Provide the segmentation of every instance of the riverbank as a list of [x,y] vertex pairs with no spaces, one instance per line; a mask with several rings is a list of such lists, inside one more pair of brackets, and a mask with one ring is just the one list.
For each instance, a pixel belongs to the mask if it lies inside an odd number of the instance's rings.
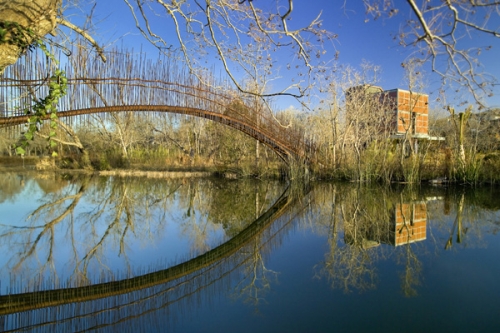
[[[82,168],[80,164],[71,158],[54,158],[46,156],[39,157],[35,156],[24,157],[16,156],[0,156],[0,172],[11,171],[54,171],[68,173],[85,173],[106,176],[129,177],[166,178],[201,177],[214,177],[230,179],[256,178],[261,179],[288,179],[301,176],[294,175],[283,163],[260,164],[258,168],[247,164],[229,166],[198,163],[180,164],[168,164],[131,162],[115,167],[108,165],[104,169],[95,163],[91,163],[92,167]],[[396,172],[383,180],[379,177],[369,177],[363,180],[356,179],[351,170],[326,168],[309,170],[308,179],[317,181],[330,180],[365,183],[377,182],[388,183],[430,183],[434,185],[443,185],[460,184],[474,185],[485,184],[496,185],[500,184],[500,158],[495,158],[490,155],[481,159],[471,175],[467,175],[466,179],[457,179],[442,170],[427,168],[423,165],[416,166],[418,178],[411,181],[406,181],[404,175]]]
[[102,176],[129,177],[164,178],[206,177],[217,177],[231,179],[244,178],[239,170],[218,169],[197,167],[198,168],[188,167],[177,167],[173,169],[166,168],[162,170],[148,170],[148,167],[143,165],[130,165],[129,168],[105,170],[86,169],[76,168],[63,168],[59,166],[59,160],[49,157],[25,157],[14,156],[10,157],[0,157],[0,172],[24,171],[28,172],[35,171],[44,171],[49,172],[54,171],[72,173],[77,173],[96,174]]

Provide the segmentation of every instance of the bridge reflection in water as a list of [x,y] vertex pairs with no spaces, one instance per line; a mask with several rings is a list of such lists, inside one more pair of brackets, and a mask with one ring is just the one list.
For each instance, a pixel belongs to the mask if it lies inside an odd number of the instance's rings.
[[76,331],[99,328],[122,323],[139,316],[146,316],[154,312],[167,309],[175,304],[181,306],[183,302],[190,302],[192,297],[203,290],[212,289],[214,293],[245,265],[252,264],[261,257],[262,252],[267,252],[291,224],[294,201],[285,190],[281,197],[262,215],[231,239],[207,252],[192,259],[169,268],[123,280],[100,283],[82,287],[58,289],[0,296],[0,326],[4,331],[13,328],[19,330],[41,328],[52,332],[56,326],[58,331]]
[[[379,324],[394,327],[394,312],[413,313],[415,301],[404,298],[419,296],[418,301],[431,305],[440,301],[443,307],[442,292],[449,298],[462,298],[464,292],[470,300],[474,291],[460,290],[460,296],[448,290],[455,275],[449,275],[434,285],[446,271],[422,269],[429,266],[459,266],[462,271],[471,263],[478,269],[491,269],[498,254],[498,245],[489,253],[475,251],[475,260],[457,261],[455,254],[438,257],[436,253],[452,246],[459,251],[466,250],[476,240],[483,241],[497,221],[499,207],[491,192],[477,193],[469,197],[452,191],[427,190],[417,193],[413,190],[359,187],[354,184],[317,184],[305,197],[294,199],[285,192],[272,206],[269,200],[265,206],[270,208],[251,224],[233,233],[234,238],[193,259],[172,267],[118,281],[109,281],[82,287],[1,296],[0,326],[3,330],[78,331],[96,329],[123,331],[166,330],[168,325],[181,326],[184,331],[199,331],[185,326],[201,328],[208,319],[214,326],[217,319],[223,320],[232,331],[237,331],[242,322],[256,321],[244,328],[256,330],[261,318],[270,332],[275,322],[289,327],[304,321],[304,317],[290,319],[289,314],[295,311],[307,317],[305,326],[318,319],[316,312],[325,311],[328,315],[321,318],[323,331],[339,323],[339,316],[331,316],[332,307],[348,318],[354,308],[364,314],[383,316]],[[249,318],[248,306],[227,298],[238,297],[251,302],[250,293],[256,301],[266,298],[270,305],[258,304],[265,316]],[[269,288],[274,272],[266,266],[281,272],[279,285],[269,292],[251,283],[260,279]],[[498,302],[489,291],[498,287],[491,283],[476,306],[488,298],[489,306]],[[479,200],[490,200],[483,204],[488,208],[476,216],[474,210],[482,204]],[[486,274],[474,274],[483,289]],[[359,318],[359,312],[345,320],[359,326],[352,318]],[[401,280],[400,289],[394,285],[396,274]],[[363,291],[369,289],[370,293],[342,293],[342,291]],[[447,318],[453,318],[458,308],[454,307]],[[451,244],[445,242],[456,234],[457,240]],[[401,328],[405,316],[396,316]],[[219,327],[212,326],[205,331],[220,331]],[[366,331],[373,323],[368,323],[360,331]],[[421,313],[410,317],[418,322]],[[452,201],[456,203],[456,208],[450,209]],[[437,290],[436,298],[428,299]],[[235,313],[246,318],[234,318]],[[489,259],[481,264],[484,255]],[[453,307],[456,301],[445,305]],[[372,307],[380,302],[384,306]],[[383,287],[376,290],[378,282]]]
[[[150,316],[157,316],[159,311],[171,311],[173,306],[183,307],[192,303],[202,292],[217,295],[221,287],[231,284],[232,277],[240,275],[246,266],[258,266],[262,260],[262,253],[268,253],[276,243],[281,243],[281,239],[293,225],[292,220],[303,205],[297,204],[297,197],[291,197],[287,189],[275,203],[257,219],[228,241],[190,260],[168,268],[130,278],[85,286],[38,291],[0,296],[0,316],[3,328],[30,329],[36,327],[49,328],[53,326],[59,330],[76,331],[99,328],[130,322],[140,325]],[[389,209],[380,210],[370,218],[357,220],[355,230],[350,220],[344,221],[344,241],[355,247],[369,248],[377,244],[386,243],[398,246],[425,239],[425,234],[427,218],[425,202],[396,203]],[[382,223],[373,223],[376,218],[390,217]],[[300,202],[307,203],[307,198],[302,197]],[[141,316],[140,322],[130,320]],[[380,233],[374,234],[374,225]]]

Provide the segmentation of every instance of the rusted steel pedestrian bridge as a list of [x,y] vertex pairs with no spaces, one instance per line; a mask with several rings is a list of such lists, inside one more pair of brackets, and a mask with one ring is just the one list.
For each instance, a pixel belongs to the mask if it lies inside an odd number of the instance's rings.
[[[61,99],[58,105],[58,117],[70,125],[81,124],[91,119],[91,115],[124,112],[145,113],[149,118],[161,113],[171,113],[199,117],[223,124],[248,134],[271,149],[287,163],[292,158],[306,161],[312,148],[305,143],[303,132],[296,127],[282,125],[259,98],[239,93],[225,84],[218,83],[214,80],[204,80],[212,83],[204,83],[166,60],[152,61],[144,58],[134,59],[128,54],[112,57],[106,64],[96,60],[78,58],[74,63],[68,62],[64,67],[68,81],[67,95]],[[0,80],[0,129],[9,131],[9,136],[19,136],[23,125],[30,119],[26,114],[33,102],[33,97],[40,99],[46,97],[48,90],[47,83],[49,75],[45,67],[35,61],[26,60],[7,69]]]

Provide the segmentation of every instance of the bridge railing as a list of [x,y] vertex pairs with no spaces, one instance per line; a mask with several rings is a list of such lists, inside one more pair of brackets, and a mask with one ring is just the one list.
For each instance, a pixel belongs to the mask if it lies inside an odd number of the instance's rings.
[[[146,58],[144,54],[134,57],[129,53],[116,53],[105,63],[80,54],[70,58],[65,67],[68,79],[68,94],[60,100],[58,108],[59,112],[96,108],[107,108],[114,111],[120,111],[119,107],[128,105],[145,106],[144,111],[148,111],[146,106],[167,106],[196,109],[213,112],[245,124],[252,130],[273,140],[276,144],[300,157],[304,157],[311,148],[306,145],[303,132],[295,126],[282,126],[267,109],[263,108],[258,98],[242,94],[231,89],[228,85],[212,80],[210,84],[202,84],[195,76],[191,75],[166,57],[155,61]],[[46,79],[48,75],[47,69],[39,59],[26,60],[8,68],[0,81],[0,117],[10,117],[24,115],[26,107],[32,105],[31,98],[43,98],[47,93]]]

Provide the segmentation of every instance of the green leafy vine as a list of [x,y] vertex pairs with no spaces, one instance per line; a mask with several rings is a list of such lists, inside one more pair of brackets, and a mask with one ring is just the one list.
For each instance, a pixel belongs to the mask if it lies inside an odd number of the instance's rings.
[[16,22],[8,21],[0,21],[0,44],[4,44],[15,45],[21,49],[21,53],[28,49],[36,47],[36,45],[34,45],[30,42],[36,37],[32,29],[23,27]]
[[[48,95],[44,98],[37,101],[30,107],[25,108],[24,112],[29,118],[26,131],[21,139],[16,151],[17,155],[24,155],[29,142],[33,140],[37,131],[45,119],[50,118],[50,129],[48,138],[49,148],[54,149],[57,145],[56,141],[52,139],[56,136],[57,122],[57,105],[59,101],[67,92],[67,78],[64,71],[60,69],[56,69],[54,73],[48,80],[49,88]],[[27,50],[32,50],[38,47],[56,66],[60,64],[55,57],[49,50],[41,38],[36,38],[32,29],[23,27],[16,22],[2,21],[0,24],[0,44],[4,44],[15,45],[21,49],[21,53]],[[57,152],[53,151],[51,156],[57,156]]]
[[[57,102],[67,93],[67,79],[64,71],[57,69],[53,75],[49,78],[49,92],[46,97],[38,101],[30,108],[25,108],[25,114],[30,116],[27,124],[28,128],[21,139],[20,143],[16,149],[16,153],[24,156],[26,148],[33,139],[35,134],[38,130],[40,124],[48,117],[50,118],[50,128],[48,140],[50,149],[54,149],[58,144],[52,139],[56,136],[57,122]],[[57,152],[53,151],[51,156],[57,156]],[[42,51],[45,47],[41,47]]]

